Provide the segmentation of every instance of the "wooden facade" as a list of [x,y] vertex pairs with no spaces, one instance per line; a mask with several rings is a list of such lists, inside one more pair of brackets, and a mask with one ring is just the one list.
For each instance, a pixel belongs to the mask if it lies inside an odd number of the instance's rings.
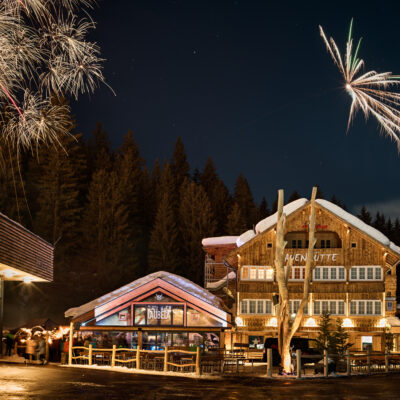
[[[308,306],[308,311],[296,336],[314,338],[317,334],[319,323],[323,310],[331,312],[333,323],[338,317],[350,334],[350,339],[354,350],[360,350],[364,347],[372,345],[372,350],[384,350],[384,332],[392,320],[396,326],[396,267],[400,260],[400,250],[395,246],[378,240],[384,235],[374,235],[373,229],[354,222],[354,217],[346,219],[342,213],[335,213],[317,202],[316,207],[316,236],[317,240]],[[231,343],[250,343],[256,337],[258,342],[277,335],[277,321],[275,316],[278,288],[274,268],[276,226],[272,224],[266,231],[257,233],[253,238],[237,248],[227,256],[237,258],[237,301],[232,311],[236,318],[236,327],[232,332]],[[289,215],[286,220],[285,237],[287,244],[285,251],[285,259],[292,257],[294,261],[289,286],[292,313],[296,313],[297,301],[302,297],[304,277],[302,268],[306,262],[310,204],[306,203]],[[400,328],[393,326],[391,331],[395,332]]]
[[0,275],[3,275],[5,280],[53,281],[53,263],[54,247],[50,244],[21,225],[0,213]]

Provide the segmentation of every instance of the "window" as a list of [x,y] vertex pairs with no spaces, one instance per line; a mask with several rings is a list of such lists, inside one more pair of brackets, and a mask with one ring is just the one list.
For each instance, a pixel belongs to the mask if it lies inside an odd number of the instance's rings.
[[[318,266],[314,268],[313,275],[313,280],[316,281],[327,281],[331,280],[338,281],[342,281],[346,280],[345,268],[341,266],[337,267],[338,266],[334,266],[324,267]],[[322,273],[321,275],[321,271],[322,269]],[[322,274],[322,279],[321,277]]]
[[325,240],[321,240],[320,242],[320,246],[321,248],[325,248]]
[[382,267],[378,266],[353,266],[355,267],[351,267],[350,280],[355,280],[353,281],[362,280],[382,280]]
[[351,245],[352,248],[356,248],[357,247],[357,243],[356,242],[352,242]]
[[381,315],[381,301],[371,300],[354,300],[350,302],[350,314],[353,315]]
[[[301,301],[302,300],[290,300],[289,305],[289,313],[292,314],[296,314],[298,311]],[[304,309],[304,315],[308,315],[308,303],[306,303],[306,305]]]
[[326,240],[326,248],[331,248],[331,241],[330,240]]
[[243,266],[241,270],[241,279],[244,280],[254,280],[269,281],[273,281],[274,277],[274,271],[272,267],[268,266]]
[[259,299],[255,300],[251,299],[243,299],[240,304],[240,310],[241,314],[252,314],[259,315],[272,314],[272,302],[271,300]]
[[328,313],[332,315],[344,315],[345,313],[345,302],[342,300],[318,300],[314,301],[314,314],[316,315],[320,315],[324,313]]
[[293,266],[291,271],[290,280],[304,280],[305,272],[305,267],[303,266]]
[[297,248],[302,248],[302,241],[301,240],[297,240]]
[[296,248],[297,246],[297,241],[296,240],[292,240],[292,248]]
[[272,243],[270,242],[267,243],[267,248],[272,248]]
[[362,341],[361,339],[362,346],[362,350],[365,351],[368,349],[372,350],[373,338],[372,336],[362,336]]

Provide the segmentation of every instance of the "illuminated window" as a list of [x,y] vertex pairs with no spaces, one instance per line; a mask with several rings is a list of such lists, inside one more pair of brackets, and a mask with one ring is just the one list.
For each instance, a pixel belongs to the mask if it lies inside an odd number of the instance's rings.
[[256,280],[257,278],[257,269],[255,268],[250,268],[250,280]]
[[274,271],[272,267],[268,266],[243,266],[241,270],[242,271],[241,275],[241,279],[244,280],[252,280],[269,281],[273,281],[274,277]]

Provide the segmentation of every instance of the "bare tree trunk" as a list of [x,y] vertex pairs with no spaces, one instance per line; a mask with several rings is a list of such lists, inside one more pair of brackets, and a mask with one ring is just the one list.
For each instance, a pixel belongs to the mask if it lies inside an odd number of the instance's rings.
[[284,250],[287,244],[284,240],[286,217],[283,213],[283,201],[284,195],[283,190],[278,190],[278,211],[277,216],[276,239],[275,266],[279,292],[278,325],[278,345],[281,358],[281,364],[284,373],[292,373],[290,349],[290,343],[293,336],[300,326],[304,314],[304,310],[308,300],[312,267],[313,269],[314,247],[316,242],[315,235],[315,201],[317,188],[315,186],[312,191],[309,230],[309,244],[305,269],[305,274],[303,294],[299,307],[293,322],[291,324],[291,316],[289,312],[289,306],[290,296],[288,282],[293,262],[292,258],[289,259],[285,271],[284,258]]

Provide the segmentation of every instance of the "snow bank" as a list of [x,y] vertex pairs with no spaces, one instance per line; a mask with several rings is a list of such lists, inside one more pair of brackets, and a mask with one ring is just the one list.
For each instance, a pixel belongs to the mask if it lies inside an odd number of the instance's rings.
[[202,245],[205,246],[214,246],[221,245],[236,244],[236,242],[238,238],[238,236],[222,236],[218,237],[214,237],[204,238],[202,241]]
[[90,311],[131,291],[158,278],[159,278],[202,300],[207,303],[219,308],[223,308],[222,300],[205,289],[185,278],[165,271],[159,271],[136,280],[124,286],[83,305],[82,306],[68,309],[65,313],[65,318],[78,316]]
[[114,372],[118,372],[136,374],[153,375],[170,376],[190,378],[201,379],[213,379],[218,380],[222,378],[220,376],[203,374],[199,376],[194,373],[187,372],[187,373],[171,371],[166,372],[162,371],[137,369],[119,366],[112,367],[110,366],[89,365],[79,364],[75,364],[73,365],[59,365],[60,367],[69,368],[80,368],[100,370]]
[[215,289],[219,289],[222,287],[230,280],[236,279],[236,272],[232,271],[231,271],[223,278],[215,282],[208,282],[207,284],[207,288],[217,290]]
[[252,239],[256,236],[255,232],[253,230],[249,230],[239,236],[236,242],[237,246],[239,247],[241,246]]

